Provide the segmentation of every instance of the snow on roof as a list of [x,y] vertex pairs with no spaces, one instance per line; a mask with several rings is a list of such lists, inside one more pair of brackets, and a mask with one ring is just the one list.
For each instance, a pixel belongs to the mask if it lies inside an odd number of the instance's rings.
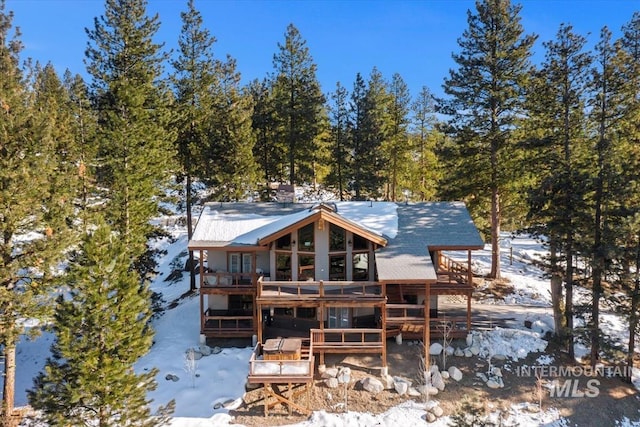
[[[278,210],[276,204],[257,204],[235,203],[233,204],[215,204],[207,205],[200,217],[192,238],[193,244],[219,245],[223,244],[254,245],[261,239],[288,227],[314,214],[319,204],[291,204]],[[398,221],[396,210],[397,204],[389,202],[335,202],[336,214],[376,234],[392,238],[397,235]]]
[[335,202],[338,214],[351,221],[376,233],[391,239],[395,238],[398,232],[398,225],[397,204],[392,202],[369,202],[352,201],[348,202]]
[[279,217],[272,217],[249,213],[245,214],[240,213],[232,215],[225,214],[211,207],[207,207],[202,212],[192,237],[193,241],[227,242],[232,241],[238,236],[248,232],[265,226],[276,221]]

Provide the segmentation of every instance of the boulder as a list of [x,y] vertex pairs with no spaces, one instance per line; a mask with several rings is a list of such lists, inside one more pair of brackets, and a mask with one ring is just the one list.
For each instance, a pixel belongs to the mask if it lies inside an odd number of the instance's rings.
[[471,346],[473,343],[473,336],[470,332],[466,337],[466,342],[467,346]]
[[339,387],[339,383],[337,378],[333,377],[329,377],[331,378],[327,378],[324,380],[324,384],[329,388],[333,388],[334,389]]
[[458,357],[460,357],[464,356],[464,352],[461,348],[457,347],[454,352],[454,355]]
[[444,410],[438,405],[433,407],[430,412],[436,416],[438,418],[439,418],[444,414]]
[[325,379],[330,378],[336,378],[338,374],[338,368],[328,368],[321,374],[321,378]]
[[413,387],[409,387],[407,394],[412,397],[419,397],[422,395],[417,389]]
[[390,375],[386,374],[381,377],[380,380],[382,383],[385,389],[393,389],[394,387],[394,378]]
[[501,388],[501,386],[499,382],[493,379],[489,379],[486,383],[486,384],[489,388],[494,389]]
[[384,387],[381,381],[375,378],[369,377],[368,377],[362,380],[362,382],[363,389],[364,389],[373,394],[377,394],[384,390]]
[[432,374],[432,385],[438,389],[438,390],[443,391],[445,387],[445,384],[443,379],[439,371],[438,371]]
[[209,346],[205,345],[200,345],[198,349],[199,352],[204,356],[209,356],[212,354],[212,350]]
[[171,381],[175,382],[179,381],[179,377],[173,374],[167,374],[165,377],[165,378],[167,381]]
[[429,350],[429,354],[432,355],[438,355],[442,353],[443,347],[441,344],[436,342],[437,343],[432,343]]
[[452,366],[448,369],[449,377],[456,381],[460,381],[462,378],[462,373],[457,367],[453,366]]
[[404,395],[408,392],[409,386],[410,385],[406,382],[402,381],[398,381],[394,383],[394,384],[395,391],[400,395]]
[[450,376],[448,371],[443,371],[441,372],[440,373],[440,374],[444,380],[449,379]]
[[439,394],[438,393],[438,389],[435,387],[429,384],[430,385],[420,385],[416,387],[416,391],[422,395],[427,395],[427,394],[431,396]]

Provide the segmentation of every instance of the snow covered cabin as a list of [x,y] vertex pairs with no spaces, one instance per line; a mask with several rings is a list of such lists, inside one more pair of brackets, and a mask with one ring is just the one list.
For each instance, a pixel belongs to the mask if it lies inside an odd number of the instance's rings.
[[[471,296],[473,289],[471,266],[471,251],[483,248],[484,243],[464,204],[459,202],[395,203],[391,202],[349,201],[311,204],[294,203],[209,203],[203,209],[188,248],[199,254],[201,334],[209,338],[256,336],[259,343],[273,337],[298,337],[324,359],[324,352],[380,352],[386,367],[386,339],[399,334],[428,341],[446,325],[452,336],[465,336],[471,326]],[[445,315],[437,308],[440,295],[460,295],[466,297],[466,313],[462,316]],[[457,262],[444,255],[443,251],[466,251],[466,262]]]

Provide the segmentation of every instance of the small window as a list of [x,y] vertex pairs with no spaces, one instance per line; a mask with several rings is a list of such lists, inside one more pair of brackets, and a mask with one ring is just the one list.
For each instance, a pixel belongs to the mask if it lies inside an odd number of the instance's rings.
[[314,252],[314,224],[312,223],[303,227],[298,230],[298,250],[305,252]]
[[311,280],[315,280],[315,256],[303,255],[298,257],[299,265],[299,271],[298,280],[302,281]]
[[330,224],[330,232],[329,251],[346,251],[345,244],[345,234],[346,234],[344,229],[333,224]]
[[369,241],[366,239],[358,235],[354,234],[353,237],[353,249],[356,250],[368,250],[369,248]]
[[284,236],[283,236],[276,240],[276,249],[285,250],[291,250],[291,236],[292,235],[288,234]]
[[329,257],[330,264],[329,269],[329,280],[340,281],[346,280],[346,259],[345,255],[335,255]]
[[291,254],[276,254],[276,281],[288,281],[292,279],[291,260]]
[[369,280],[369,257],[368,253],[359,253],[353,255],[353,281],[365,281]]

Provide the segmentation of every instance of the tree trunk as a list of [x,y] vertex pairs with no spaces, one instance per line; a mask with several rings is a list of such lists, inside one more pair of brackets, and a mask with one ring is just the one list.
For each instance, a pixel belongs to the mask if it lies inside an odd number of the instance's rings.
[[491,263],[491,269],[490,278],[499,279],[501,276],[500,269],[501,271],[500,258],[500,234],[501,230],[500,195],[498,189],[496,188],[492,189],[491,211],[491,232],[492,236],[491,241],[492,248]]
[[565,308],[566,330],[566,342],[568,355],[573,360],[575,357],[573,337],[573,256],[573,237],[570,232],[567,242],[566,254],[565,285],[566,291]]
[[[186,179],[186,208],[188,240],[189,242],[191,239],[193,234],[192,213],[192,205],[191,182],[191,175],[187,170]],[[188,256],[188,261],[190,280],[190,291],[196,291],[195,264],[193,251],[189,249]]]
[[626,372],[627,376],[627,380],[630,384],[632,381],[632,371],[634,366],[635,344],[635,337],[638,324],[638,311],[640,303],[640,236],[638,236],[639,240],[636,249],[635,283],[633,289],[631,301],[631,308],[629,316],[629,333],[627,359],[627,368]]
[[550,264],[551,274],[550,285],[554,322],[555,333],[560,339],[564,340],[566,337],[566,323],[562,287],[562,276],[558,265],[557,252],[557,244],[553,239],[550,245]]
[[7,342],[4,349],[5,363],[4,377],[3,398],[3,417],[6,425],[10,426],[13,425],[12,417],[15,404],[15,392],[16,352],[15,343],[12,339],[11,342]]

